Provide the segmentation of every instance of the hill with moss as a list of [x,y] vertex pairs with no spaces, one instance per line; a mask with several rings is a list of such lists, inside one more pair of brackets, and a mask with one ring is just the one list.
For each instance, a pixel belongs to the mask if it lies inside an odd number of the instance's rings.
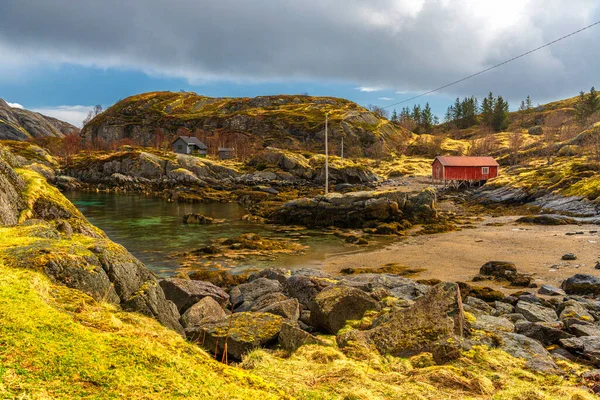
[[[364,345],[356,334],[366,335],[375,321],[383,328],[396,326],[407,311],[416,318],[418,310],[435,310],[430,306],[448,303],[452,311],[462,303],[457,284],[440,284],[449,290],[449,297],[424,297],[411,308],[411,302],[387,298],[380,319],[377,312],[349,322],[337,335],[319,334],[317,344],[306,344],[294,350],[278,347],[252,349],[233,365],[219,362],[213,358],[214,346],[204,350],[195,342],[183,339],[177,319],[177,305],[165,299],[166,291],[140,262],[87,221],[67,199],[36,172],[34,165],[53,164],[50,156],[26,143],[11,143],[11,148],[0,145],[0,279],[0,398],[70,398],[211,399],[379,399],[400,398],[445,399],[467,398],[480,399],[594,399],[584,385],[594,385],[588,366],[557,358],[549,372],[533,367],[548,365],[550,359],[542,345],[512,333],[488,331],[496,326],[487,314],[459,312],[472,327],[472,344],[444,361],[428,352],[399,356]],[[375,298],[357,288],[331,287],[325,292],[325,283],[331,284],[340,278],[299,276],[288,278],[310,283],[327,294],[346,293],[373,304]],[[236,325],[229,324],[233,333],[224,340],[234,344],[255,333],[246,326],[239,328],[243,338],[237,336]],[[449,330],[455,318],[423,318]],[[438,347],[455,349],[458,342],[441,341]],[[328,300],[321,303],[324,314],[329,301],[336,298],[328,295],[314,298]],[[385,275],[382,280],[404,282],[402,278]],[[429,330],[427,340],[434,338],[435,331]],[[467,304],[482,306],[470,299]],[[405,342],[391,336],[400,345]],[[514,339],[525,340],[523,346]],[[386,343],[374,340],[376,346]]]
[[68,134],[79,132],[79,128],[60,120],[27,110],[9,106],[4,100],[0,99],[0,140],[23,140],[50,137],[60,138]]
[[268,146],[299,150],[322,149],[326,114],[329,114],[330,142],[337,152],[343,137],[346,154],[358,156],[368,153],[371,148],[379,146],[383,142],[391,145],[400,141],[408,132],[353,102],[339,98],[296,95],[265,96],[252,98],[212,98],[185,92],[153,92],[133,96],[120,101],[92,120],[83,129],[82,136],[91,142],[113,143],[125,139],[140,145],[155,145],[158,136],[174,137],[181,131],[195,134],[210,147],[221,146],[261,148]]

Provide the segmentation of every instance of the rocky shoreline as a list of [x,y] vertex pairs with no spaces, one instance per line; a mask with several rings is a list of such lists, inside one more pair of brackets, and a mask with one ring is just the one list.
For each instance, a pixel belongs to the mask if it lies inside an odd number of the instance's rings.
[[[559,373],[556,361],[568,359],[600,368],[600,278],[579,274],[565,280],[561,289],[544,285],[535,292],[526,290],[507,296],[464,283],[440,282],[421,282],[390,274],[363,274],[348,276],[331,275],[317,270],[303,269],[289,270],[272,268],[253,273],[240,282],[218,286],[186,277],[165,279],[160,282],[167,298],[177,304],[186,336],[220,359],[240,360],[244,354],[258,347],[281,348],[291,352],[302,345],[324,343],[318,335],[336,335],[337,345],[345,352],[359,352],[374,348],[382,354],[410,356],[424,352],[432,352],[435,362],[442,364],[459,357],[461,353],[476,345],[497,347],[516,357],[525,358],[530,369],[550,373]],[[511,275],[510,263],[491,262],[481,267],[481,273],[501,280]]]
[[502,187],[492,187],[484,187],[480,190],[472,194],[472,200],[484,204],[527,205],[538,208],[541,212],[549,214],[557,214],[566,217],[574,217],[578,222],[600,224],[600,206],[597,201],[591,201],[583,197],[573,196],[562,196],[550,193],[544,191],[534,192],[520,188]]

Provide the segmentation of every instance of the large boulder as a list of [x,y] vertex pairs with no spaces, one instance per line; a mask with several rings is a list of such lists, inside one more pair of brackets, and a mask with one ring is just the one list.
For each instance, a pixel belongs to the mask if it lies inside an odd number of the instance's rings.
[[595,365],[600,367],[600,337],[596,336],[583,336],[585,337],[572,338],[559,340],[562,347],[577,355],[582,356],[587,359]]
[[259,278],[250,282],[239,285],[233,288],[230,292],[230,300],[238,312],[248,311],[252,309],[254,305],[261,297],[274,293],[282,293],[283,288],[280,282],[276,280],[272,280],[265,278]]
[[315,298],[321,291],[336,283],[328,278],[301,275],[297,274],[290,277],[285,284],[285,289],[289,296],[295,298],[305,307],[309,308]]
[[515,308],[515,312],[522,314],[528,321],[533,322],[553,322],[558,320],[558,316],[555,310],[532,303],[520,300],[517,304]]
[[577,274],[562,282],[562,288],[567,294],[572,295],[591,295],[596,296],[600,295],[600,278],[592,275],[581,274]]
[[242,312],[233,314],[223,321],[207,324],[189,331],[188,334],[200,339],[203,346],[209,353],[213,353],[222,354],[226,351],[229,358],[237,360],[241,360],[242,356],[253,349],[266,346],[276,342],[284,321],[282,317],[267,313]]
[[300,312],[299,303],[297,299],[287,299],[289,300],[280,301],[259,309],[256,311],[262,312],[269,313],[283,317],[288,320],[294,322],[298,321],[300,316]]
[[219,321],[227,318],[227,315],[219,303],[212,298],[207,296],[186,310],[184,314],[181,316],[180,321],[184,329],[188,329],[210,323]]
[[560,320],[573,319],[588,321],[593,321],[594,319],[592,315],[588,311],[582,304],[574,300],[569,300],[562,303],[558,306],[559,316]]
[[564,327],[562,323],[558,322],[540,322],[536,323],[530,322],[520,322],[516,324],[516,332],[538,341],[547,346],[557,344],[562,339],[573,337],[574,336],[564,331]]
[[547,351],[542,344],[535,340],[523,335],[515,333],[499,333],[500,343],[499,347],[514,357],[522,358],[526,360],[526,367],[535,371],[547,373],[553,373],[557,372],[558,368]]
[[294,351],[300,347],[304,345],[317,344],[323,344],[323,341],[294,325],[289,323],[283,323],[281,330],[279,334],[279,343],[281,347],[285,350],[290,351]]
[[515,264],[511,262],[501,261],[489,261],[483,265],[480,269],[480,274],[482,275],[491,276],[502,279],[508,280],[509,277],[514,275],[518,272]]
[[476,330],[480,330],[488,332],[514,332],[515,326],[510,320],[504,317],[496,317],[488,315],[478,315],[475,320],[475,321],[471,323],[471,328]]
[[377,310],[381,307],[378,302],[361,290],[354,288],[339,286],[327,288],[320,292],[315,298],[310,308],[311,313],[310,316],[311,325],[317,329],[327,333],[335,334],[345,325],[346,321],[351,320],[361,319],[366,311],[373,310]]
[[533,279],[532,277],[518,272],[515,264],[511,262],[501,261],[489,261],[480,268],[480,275],[491,276],[499,280],[504,280],[510,282],[512,286],[528,287],[531,283]]
[[417,299],[411,307],[393,312],[388,319],[372,329],[364,331],[352,330],[337,336],[337,340],[340,347],[344,347],[353,342],[357,342],[372,345],[382,354],[390,354],[396,356],[407,356],[430,350],[437,341],[450,337],[462,337],[466,326],[462,306],[462,301],[458,285],[454,283],[440,283],[432,288],[429,293]]
[[399,189],[398,191],[360,192],[353,192],[344,194],[334,193],[309,199],[305,198],[294,200],[286,203],[272,214],[272,220],[277,223],[301,225],[313,228],[333,226],[344,228],[371,228],[381,223],[402,223],[409,227],[411,223],[424,223],[436,221],[437,217],[435,192],[428,190],[416,195],[409,195]]
[[201,281],[173,278],[160,280],[160,284],[167,298],[175,303],[180,313],[185,313],[186,310],[205,297],[211,297],[221,305],[226,306],[230,298],[224,290],[210,283]]

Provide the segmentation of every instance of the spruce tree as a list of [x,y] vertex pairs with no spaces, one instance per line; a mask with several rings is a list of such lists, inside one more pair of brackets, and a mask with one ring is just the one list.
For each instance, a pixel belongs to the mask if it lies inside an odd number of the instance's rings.
[[590,92],[587,97],[586,102],[586,110],[589,115],[590,116],[600,111],[600,97],[599,97],[597,92],[593,86],[590,90]]
[[415,131],[415,133],[421,133],[420,129],[422,124],[422,118],[420,105],[414,105],[413,108],[412,112],[411,117],[413,121],[416,126]]
[[396,109],[394,109],[391,116],[391,122],[396,123],[398,122],[398,115]]
[[483,99],[481,109],[481,122],[485,125],[491,127],[492,123],[495,105],[495,100],[491,91],[488,96]]
[[531,110],[533,108],[532,103],[532,101],[529,95],[528,95],[525,101],[526,108],[527,110]]
[[498,96],[495,102],[493,110],[492,122],[491,127],[496,131],[502,131],[508,128],[509,123],[509,119],[508,115],[509,111],[509,106],[507,102],[503,100],[502,96]]
[[427,133],[431,133],[433,125],[433,116],[429,103],[426,103],[425,107],[421,113],[421,128],[423,132]]
[[575,113],[577,121],[582,125],[585,124],[586,119],[587,121],[586,101],[585,92],[581,91],[575,105]]

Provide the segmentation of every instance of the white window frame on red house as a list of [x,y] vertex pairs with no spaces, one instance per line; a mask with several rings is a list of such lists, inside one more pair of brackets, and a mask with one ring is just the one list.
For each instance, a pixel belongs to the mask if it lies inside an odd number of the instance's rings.
[[482,167],[482,175],[489,175],[489,167]]

